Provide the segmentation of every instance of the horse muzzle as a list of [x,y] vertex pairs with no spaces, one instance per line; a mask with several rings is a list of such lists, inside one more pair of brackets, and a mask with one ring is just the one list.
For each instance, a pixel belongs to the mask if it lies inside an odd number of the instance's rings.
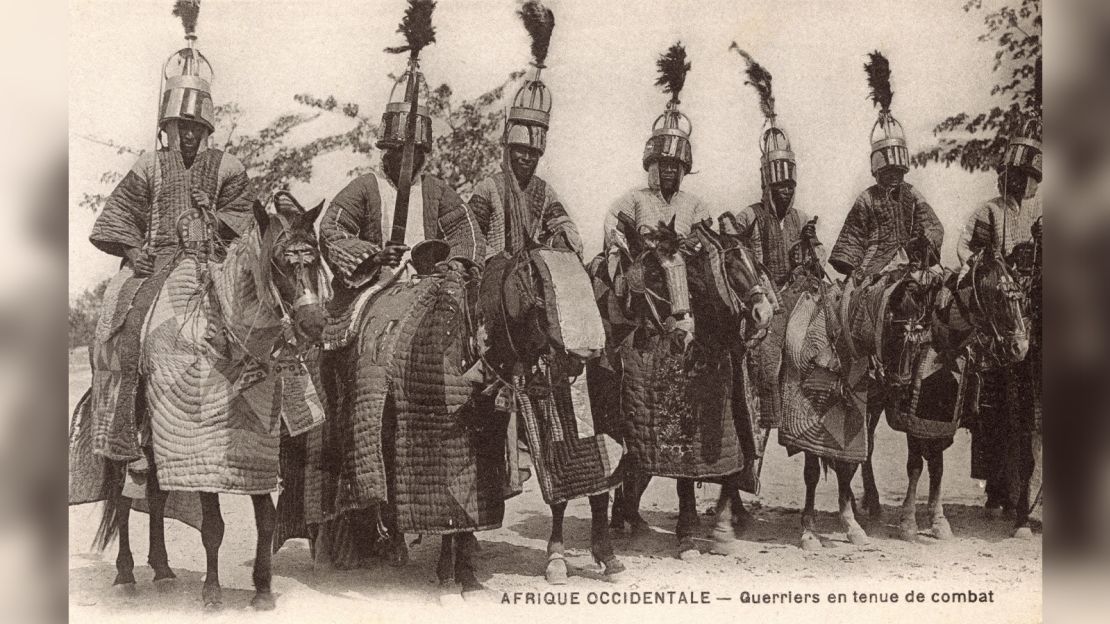
[[756,328],[761,330],[769,327],[774,315],[774,307],[767,297],[761,297],[753,306],[751,312],[751,317]]
[[320,342],[327,319],[325,308],[316,295],[312,294],[306,294],[297,300],[293,306],[293,318],[298,331],[306,338],[312,342]]

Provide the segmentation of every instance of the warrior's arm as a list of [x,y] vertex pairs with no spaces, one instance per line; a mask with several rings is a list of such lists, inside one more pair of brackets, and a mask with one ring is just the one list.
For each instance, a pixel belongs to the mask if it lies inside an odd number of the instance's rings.
[[[824,246],[814,233],[811,243],[811,247],[816,257],[819,264],[825,264],[828,259],[828,252]],[[796,214],[799,220],[799,230],[803,231],[812,218],[803,211],[799,209]]]
[[758,258],[762,259],[764,256],[762,252],[762,240],[759,228],[755,227],[756,223],[756,217],[754,209],[749,205],[739,210],[732,212],[739,230],[736,234],[740,237],[742,244]]
[[923,228],[926,237],[934,247],[934,250],[939,254],[943,242],[944,234],[944,229],[942,224],[933,209],[916,189],[913,189],[915,202],[914,209],[914,222]]
[[865,253],[872,228],[871,221],[871,209],[866,191],[856,201],[847,216],[829,258],[829,264],[839,272],[845,275],[849,275],[857,268]]
[[471,215],[483,235],[488,236],[493,219],[493,203],[490,195],[496,192],[495,183],[492,178],[486,178],[476,185],[467,205]]
[[123,258],[128,257],[128,249],[137,250],[144,244],[149,226],[153,200],[150,181],[151,166],[156,166],[153,153],[147,153],[142,155],[132,168],[119,183],[109,196],[103,209],[96,219],[89,239],[92,244],[105,253]]
[[380,246],[365,239],[369,233],[365,232],[370,199],[368,191],[378,192],[376,188],[369,189],[363,176],[350,182],[332,201],[321,220],[319,228],[320,244],[323,256],[335,273],[350,284],[356,276],[356,272],[370,271],[368,277],[372,278],[378,267],[372,258],[382,250]]
[[[437,181],[440,193],[439,197],[438,220],[441,237],[450,244],[452,257],[464,257],[479,263],[485,256],[485,237],[480,227],[480,222],[454,191],[445,182]],[[426,177],[425,184],[429,183],[431,179]]]
[[610,251],[615,247],[629,250],[629,245],[624,234],[620,230],[619,215],[624,214],[631,217],[635,217],[635,199],[631,193],[621,197],[609,208],[604,221],[603,230],[604,234],[603,247],[606,252]]
[[989,228],[989,218],[987,214],[990,208],[989,204],[984,204],[975,210],[969,217],[960,231],[957,243],[957,255],[961,264],[966,264],[971,257],[985,246],[989,240],[990,233]]
[[548,184],[543,213],[543,239],[550,241],[553,246],[562,247],[574,252],[581,258],[583,253],[583,244],[578,229],[551,187]]
[[216,219],[219,223],[219,236],[228,240],[244,235],[248,232],[254,222],[249,194],[250,188],[250,181],[244,167],[238,159],[226,153],[222,156],[218,174],[217,195],[215,206]]

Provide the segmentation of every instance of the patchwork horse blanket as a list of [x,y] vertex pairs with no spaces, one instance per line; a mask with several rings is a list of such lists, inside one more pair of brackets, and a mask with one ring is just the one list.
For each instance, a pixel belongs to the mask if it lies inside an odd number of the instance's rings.
[[335,518],[347,511],[378,508],[387,503],[401,533],[442,534],[500,527],[504,509],[505,455],[505,420],[494,413],[491,405],[474,399],[474,387],[463,375],[471,367],[465,356],[472,330],[468,325],[469,276],[455,270],[441,274],[397,281],[374,296],[357,315],[358,330],[347,344],[326,355],[324,375],[334,420],[325,431],[309,435],[303,450],[309,470],[304,479],[321,479],[319,501],[305,500],[304,513],[307,525]]
[[801,451],[813,453],[820,457],[857,463],[867,458],[866,405],[868,383],[866,358],[853,357],[846,343],[841,313],[845,297],[852,297],[851,292],[843,293],[838,286],[821,286],[800,294],[788,318],[782,366],[782,381],[784,416],[779,432],[779,441],[791,454]]
[[626,453],[634,467],[645,474],[668,477],[703,479],[726,476],[740,471],[745,466],[733,413],[733,396],[728,390],[733,384],[733,361],[727,348],[704,341],[696,341],[688,352],[684,352],[681,337],[665,334],[648,341],[645,347],[626,345],[620,349],[622,375],[621,408]]

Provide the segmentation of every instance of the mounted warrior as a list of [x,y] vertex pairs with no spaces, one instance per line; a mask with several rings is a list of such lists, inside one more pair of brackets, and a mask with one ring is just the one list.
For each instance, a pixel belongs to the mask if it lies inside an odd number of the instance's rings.
[[[1013,515],[1021,535],[1028,536],[1027,518],[1030,506],[1028,485],[1035,465],[1033,439],[1040,431],[1039,390],[1040,348],[1032,344],[1026,359],[1014,365],[993,367],[982,372],[977,418],[970,419],[969,427],[972,431],[972,478],[986,480],[986,514],[993,517],[1001,511]],[[978,207],[969,217],[961,233],[957,248],[959,259],[966,266],[981,253],[999,253],[1015,274],[1029,282],[1039,267],[1042,207],[1037,191],[1042,177],[1041,125],[1036,119],[1025,122],[1009,140],[997,170],[999,195]]]
[[[546,368],[534,372],[530,377],[547,379],[547,383],[535,383],[537,379],[523,380],[530,389],[523,399],[529,403],[517,414],[513,409],[509,429],[509,453],[515,456],[517,438],[527,442],[538,474],[544,500],[551,506],[553,518],[545,576],[551,584],[567,583],[562,528],[567,501],[588,495],[592,514],[591,552],[608,576],[625,569],[614,554],[608,538],[608,490],[616,485],[616,469],[622,449],[602,428],[606,423],[595,421],[590,409],[582,364],[574,357],[551,358]],[[539,245],[572,252],[581,260],[583,249],[579,231],[550,184],[534,173],[545,151],[552,104],[551,91],[541,79],[554,26],[554,14],[540,2],[526,2],[519,13],[530,36],[535,73],[517,91],[509,109],[502,139],[503,155],[501,171],[479,182],[468,204],[487,239],[486,257],[513,256]],[[559,311],[564,331],[581,334],[584,327],[580,302]],[[580,334],[579,347],[587,346]]]
[[[383,150],[381,169],[354,179],[333,199],[320,223],[320,245],[335,274],[323,369],[329,408],[335,419],[322,441],[309,441],[307,479],[320,478],[323,485],[306,487],[306,499],[319,503],[304,510],[308,532],[315,535],[317,562],[345,567],[367,565],[370,557],[383,554],[396,566],[408,561],[404,533],[441,534],[455,564],[448,573],[467,590],[481,587],[474,574],[473,555],[478,544],[472,532],[499,527],[504,509],[500,482],[477,475],[471,462],[503,462],[486,457],[491,445],[476,450],[477,434],[469,431],[442,430],[451,439],[422,438],[431,433],[407,429],[412,423],[395,416],[416,405],[441,406],[465,395],[465,391],[445,386],[442,379],[426,383],[421,395],[407,397],[416,404],[394,405],[391,398],[407,380],[394,379],[390,363],[413,354],[403,351],[425,336],[398,336],[405,326],[417,324],[438,292],[452,294],[453,283],[431,278],[449,264],[456,275],[464,273],[483,257],[484,242],[478,225],[460,198],[445,182],[423,172],[433,140],[427,83],[420,69],[419,53],[436,39],[431,17],[436,3],[426,0],[410,0],[398,31],[405,35],[406,45],[387,49],[391,53],[408,53],[408,68],[394,86],[382,120],[377,148]],[[459,475],[439,474],[457,468]],[[446,461],[439,453],[456,453]]]
[[[720,217],[722,231],[740,236],[768,272],[778,293],[782,306],[772,322],[767,336],[748,353],[746,365],[750,378],[748,392],[758,395],[758,422],[749,423],[752,436],[742,436],[747,458],[762,458],[769,428],[777,428],[782,422],[782,392],[780,384],[780,372],[787,320],[798,295],[793,287],[798,270],[808,271],[808,275],[822,275],[826,253],[816,234],[816,216],[812,219],[795,204],[795,191],[797,183],[795,155],[786,132],[777,121],[771,73],[734,42],[731,46],[745,61],[747,82],[756,90],[766,127],[760,140],[760,174],[762,195],[759,201],[737,211],[726,213]],[[758,493],[758,465],[747,467],[746,490]]]

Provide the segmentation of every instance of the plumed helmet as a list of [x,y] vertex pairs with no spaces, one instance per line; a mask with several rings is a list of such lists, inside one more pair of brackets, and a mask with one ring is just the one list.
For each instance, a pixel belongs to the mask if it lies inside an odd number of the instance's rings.
[[158,122],[159,132],[166,122],[173,120],[187,120],[203,124],[210,133],[214,131],[215,120],[211,92],[211,86],[214,74],[211,65],[196,47],[196,26],[199,15],[200,0],[177,0],[174,4],[173,15],[180,17],[185,31],[186,47],[176,52],[167,59],[162,69]]
[[518,13],[523,22],[531,40],[532,63],[535,69],[532,77],[525,80],[514,96],[507,116],[503,140],[506,145],[521,145],[535,149],[543,153],[546,147],[546,134],[549,127],[551,110],[553,102],[551,92],[541,79],[541,72],[544,67],[555,22],[552,11],[536,0],[531,0],[523,5]]
[[1042,178],[1042,126],[1040,121],[1036,118],[1025,121],[1017,132],[1010,138],[1003,154],[1001,166],[1018,169],[1024,171],[1031,177],[1039,182]]
[[893,116],[890,109],[893,95],[890,79],[891,73],[889,62],[881,52],[874,50],[865,66],[865,70],[874,104],[880,108],[880,113],[872,129],[870,137],[871,147],[871,173],[875,174],[888,167],[894,167],[908,172],[910,160],[908,147],[903,127]]
[[[427,153],[432,147],[432,120],[426,103],[430,95],[429,90],[423,74],[418,68],[414,70],[411,66],[393,85],[379,129],[379,138],[375,145],[380,149],[400,148],[404,145],[408,117],[410,113],[413,94],[418,93],[415,145]],[[409,85],[415,72],[415,84]]]
[[687,60],[685,48],[681,43],[676,43],[669,48],[667,52],[658,59],[657,66],[660,74],[655,84],[663,88],[664,93],[672,95],[664,111],[653,123],[651,135],[644,146],[643,166],[646,171],[654,161],[664,158],[673,158],[679,160],[684,166],[688,174],[692,167],[692,147],[690,137],[692,133],[692,124],[689,118],[679,110],[679,96],[691,65]]
[[760,108],[765,120],[764,128],[760,140],[761,158],[760,162],[761,184],[765,188],[774,184],[784,182],[796,183],[796,163],[789,139],[784,129],[777,124],[777,118],[774,107],[775,103],[772,88],[772,75],[752,57],[733,42],[729,48],[736,51],[746,61],[746,82],[756,90],[760,100]]

